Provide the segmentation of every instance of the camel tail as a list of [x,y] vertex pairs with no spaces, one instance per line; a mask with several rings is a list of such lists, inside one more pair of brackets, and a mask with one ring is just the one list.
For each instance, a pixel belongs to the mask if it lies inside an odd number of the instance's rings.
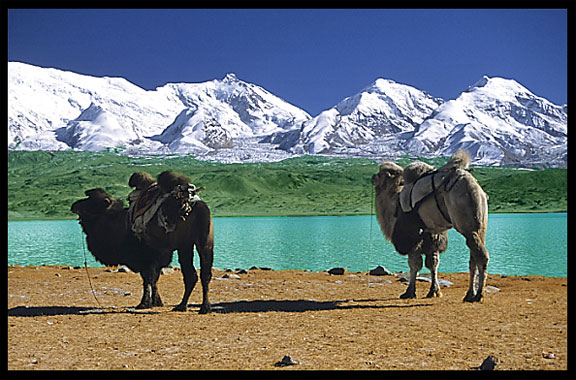
[[469,166],[471,161],[470,154],[466,151],[462,149],[458,149],[460,150],[456,151],[447,164],[443,166],[440,170],[461,169],[467,169]]

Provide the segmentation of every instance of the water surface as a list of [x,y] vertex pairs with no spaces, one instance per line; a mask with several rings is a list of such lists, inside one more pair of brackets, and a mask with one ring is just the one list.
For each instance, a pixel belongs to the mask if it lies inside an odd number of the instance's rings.
[[[392,271],[408,271],[407,258],[395,252],[392,245],[384,239],[374,215],[355,216],[275,217],[250,217],[214,218],[215,240],[214,268],[232,268],[269,267],[276,270],[294,269],[316,271],[326,270],[335,267],[346,267],[348,271],[366,271],[381,265]],[[489,214],[487,245],[490,254],[489,273],[515,275],[567,276],[567,213],[545,214]],[[84,236],[76,220],[59,221],[18,221],[8,222],[8,265],[84,265],[85,255],[89,266],[101,266],[85,248]],[[439,271],[444,273],[468,271],[469,252],[461,235],[450,229],[448,250],[441,256]],[[172,265],[178,265],[176,253]],[[194,262],[199,267],[197,254]]]

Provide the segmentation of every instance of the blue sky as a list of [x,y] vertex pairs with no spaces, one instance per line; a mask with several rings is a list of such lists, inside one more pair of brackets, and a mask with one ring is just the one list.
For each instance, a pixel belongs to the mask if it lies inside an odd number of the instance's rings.
[[8,11],[8,60],[61,69],[96,76],[120,76],[146,89],[152,89],[170,82],[201,82],[223,77],[231,71],[240,79],[257,84],[314,115],[333,106],[345,97],[353,95],[378,78],[387,78],[416,87],[438,97],[452,99],[484,75],[515,79],[534,93],[558,104],[567,103],[567,13],[566,9],[546,10],[509,10],[389,9],[301,10],[291,9],[245,10],[201,9],[161,10],[52,9],[48,10],[12,9]]

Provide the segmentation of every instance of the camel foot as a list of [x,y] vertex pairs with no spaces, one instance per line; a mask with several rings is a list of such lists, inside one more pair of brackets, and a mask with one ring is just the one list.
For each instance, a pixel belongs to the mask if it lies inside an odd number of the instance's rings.
[[426,295],[426,298],[438,298],[442,297],[442,293],[440,291],[436,291],[432,290]]
[[200,309],[199,312],[199,314],[206,314],[211,313],[212,309],[210,304],[203,304]]
[[142,303],[138,304],[135,308],[136,309],[148,309],[152,307],[153,306],[148,303]]
[[416,298],[416,294],[412,292],[405,292],[398,297],[401,299],[414,299]]
[[482,302],[483,298],[483,296],[480,292],[479,294],[473,295],[471,295],[467,294],[465,298],[464,297],[463,302],[467,302],[471,303],[478,302]]
[[155,307],[160,307],[164,306],[162,301],[160,300],[155,300],[152,306]]
[[185,304],[180,304],[176,306],[172,309],[172,311],[176,311],[183,312],[187,311],[187,305]]

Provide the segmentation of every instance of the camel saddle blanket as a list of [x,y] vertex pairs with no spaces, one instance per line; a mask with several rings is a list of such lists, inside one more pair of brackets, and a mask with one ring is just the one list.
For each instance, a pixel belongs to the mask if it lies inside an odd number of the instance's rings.
[[177,187],[169,193],[162,193],[158,185],[154,184],[145,190],[135,190],[129,194],[128,199],[130,203],[128,212],[131,230],[139,237],[143,237],[146,229],[151,220],[157,215],[157,224],[167,232],[175,231],[177,220],[168,221],[170,220],[163,211],[161,207],[165,200],[171,196],[185,200],[182,204],[179,220],[184,221],[187,217],[196,203],[200,199],[196,192],[202,190],[203,188],[198,189],[192,184],[185,188]]
[[402,211],[406,213],[411,211],[418,207],[427,197],[432,195],[439,190],[447,191],[451,189],[460,177],[462,173],[456,173],[460,170],[451,170],[447,171],[436,171],[422,176],[411,183],[405,184],[399,196],[399,201]]
[[128,198],[130,202],[129,211],[129,218],[132,231],[138,235],[143,234],[148,224],[157,213],[164,200],[171,194],[162,194],[158,185],[155,184],[145,190],[135,190],[130,194]]
[[156,184],[152,184],[148,189],[144,190],[136,190],[132,192],[129,196],[129,200],[131,201],[131,207],[133,204],[132,213],[132,217],[134,218],[139,216],[145,213],[155,202],[158,198],[161,192],[159,186]]

